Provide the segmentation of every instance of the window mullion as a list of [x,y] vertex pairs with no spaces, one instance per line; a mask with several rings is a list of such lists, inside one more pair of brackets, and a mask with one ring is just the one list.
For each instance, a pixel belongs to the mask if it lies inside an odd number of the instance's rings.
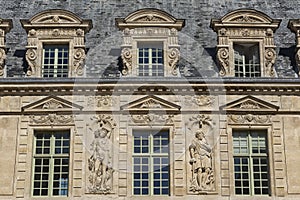
[[153,54],[152,50],[154,49],[150,48],[149,49],[149,55],[148,53],[149,57],[149,76],[152,76],[152,70],[153,72],[152,66],[153,68],[152,64],[153,66],[152,61],[152,52]]

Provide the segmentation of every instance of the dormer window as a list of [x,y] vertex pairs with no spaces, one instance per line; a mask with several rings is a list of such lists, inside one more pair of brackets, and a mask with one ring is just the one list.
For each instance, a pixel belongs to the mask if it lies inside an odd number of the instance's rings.
[[28,42],[26,55],[26,59],[28,63],[27,76],[34,77],[43,77],[47,78],[58,77],[82,77],[84,74],[84,63],[86,55],[85,48],[84,36],[92,27],[92,20],[83,20],[71,12],[64,10],[48,10],[37,14],[28,20],[21,20],[22,25],[28,34]]
[[276,54],[274,40],[274,33],[279,26],[281,20],[273,19],[258,11],[250,9],[240,9],[229,13],[220,19],[212,19],[210,27],[218,34],[217,57],[216,55],[220,68],[220,76],[227,77],[252,78],[255,77],[275,77],[276,73],[274,69],[274,65],[276,60]]
[[123,38],[122,51],[121,55],[123,63],[122,75],[129,77],[175,77],[179,76],[179,71],[177,67],[177,63],[179,59],[178,31],[184,27],[184,20],[177,19],[163,11],[155,9],[142,9],[132,13],[125,18],[120,18],[116,19],[116,23],[119,29],[123,31]]
[[257,43],[241,43],[243,44],[238,43],[234,43],[233,45],[234,53],[234,59],[235,77],[260,77],[261,75],[259,52],[259,47]]
[[69,46],[67,45],[44,45],[43,50],[43,58],[42,73],[43,77],[68,77],[69,54]]
[[162,43],[156,42],[158,43],[140,42],[138,44],[138,76],[164,76],[164,64],[163,47]]

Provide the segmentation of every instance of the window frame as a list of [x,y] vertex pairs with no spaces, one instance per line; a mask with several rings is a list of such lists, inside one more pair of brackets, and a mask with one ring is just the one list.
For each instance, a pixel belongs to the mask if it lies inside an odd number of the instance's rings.
[[[68,78],[70,75],[70,61],[71,56],[70,52],[71,48],[70,46],[70,42],[62,42],[58,43],[50,42],[52,43],[46,42],[42,42],[42,46],[41,51],[42,49],[41,58],[41,77],[45,78]],[[50,77],[44,77],[44,68],[45,62],[44,64],[45,59],[44,55],[45,51],[45,46],[50,46],[57,47],[61,46],[62,47],[67,47],[68,49],[68,55],[67,72],[67,76],[65,77],[64,76],[60,77],[57,76],[57,72],[52,74],[56,74],[56,76]],[[58,58],[57,59],[58,55],[57,56],[55,52],[55,55],[54,62],[57,62]],[[57,68],[57,64],[58,63],[54,64]],[[55,49],[57,49],[56,47]],[[48,74],[49,76],[49,73]]]
[[[137,41],[137,50],[136,54],[137,62],[137,66],[136,70],[137,77],[164,77],[165,75],[166,68],[165,63],[165,53],[164,42],[162,41]],[[162,75],[152,75],[153,73],[153,61],[152,63],[153,57],[153,49],[161,49],[162,53],[162,63],[158,63],[162,66]],[[139,62],[140,56],[139,57],[140,51],[140,49],[146,49],[147,48],[149,49],[148,54],[148,61],[149,59],[148,66],[148,75],[140,75],[140,67],[141,63]],[[159,69],[155,70],[157,71],[156,74],[158,74]],[[145,70],[143,70],[143,74],[145,74]],[[143,63],[141,64],[145,65],[145,63]],[[146,58],[144,57],[143,57],[141,58]]]
[[[235,183],[236,180],[235,175],[236,174],[235,169],[236,166],[234,162],[235,158],[241,158],[239,159],[246,158],[248,161],[248,176],[249,190],[249,194],[237,194],[236,191],[236,186],[234,183],[234,194],[238,196],[270,196],[270,190],[271,186],[269,182],[270,178],[270,169],[269,164],[270,166],[269,155],[269,150],[268,141],[267,130],[263,129],[251,130],[252,129],[245,130],[247,129],[233,129],[232,136],[232,141],[233,143],[235,138],[234,134],[241,136],[241,134],[245,134],[246,136],[247,153],[235,153],[234,150],[234,143],[232,146],[233,152],[232,156],[233,162],[234,171],[233,169],[234,178],[233,178]],[[254,166],[253,159],[255,158],[264,158],[267,160],[267,164],[268,194],[255,194],[254,188],[255,190],[254,181],[255,181],[253,168]],[[253,142],[253,134],[264,135],[266,148],[266,153],[254,153],[252,152]],[[262,179],[262,178],[258,179],[261,183]],[[241,190],[243,190],[243,188],[241,185]]]
[[[32,139],[32,161],[31,178],[31,182],[30,193],[32,198],[66,198],[70,197],[70,193],[72,181],[72,174],[70,173],[72,168],[72,161],[71,163],[72,155],[71,156],[72,148],[72,136],[71,132],[73,132],[69,129],[50,129],[47,128],[43,129],[35,129],[33,130]],[[55,166],[54,162],[55,158],[68,158],[68,177],[67,194],[65,195],[53,195],[53,184],[54,166]],[[35,166],[36,158],[45,158],[48,157],[49,159],[49,171],[48,184],[49,182],[48,189],[48,194],[44,196],[40,195],[34,195],[34,186]],[[53,150],[55,148],[55,144],[51,144],[51,141],[54,142],[53,135],[55,134],[68,134],[69,138],[68,155],[64,154],[60,154],[56,156]],[[48,133],[50,134],[50,153],[48,154],[36,154],[36,135],[39,134],[46,134]]]
[[[253,39],[249,38],[239,39],[230,38],[230,59],[229,58],[230,65],[229,63],[230,69],[230,73],[231,73],[233,77],[238,78],[246,79],[249,78],[261,78],[265,76],[264,65],[264,54],[263,50],[264,48],[263,39]],[[235,68],[235,52],[234,45],[237,44],[257,44],[258,46],[258,50],[260,70],[260,76],[258,77],[236,77],[235,74],[236,73]]]
[[[146,197],[153,196],[157,197],[162,196],[164,197],[171,196],[171,190],[172,180],[171,178],[173,174],[172,175],[171,156],[171,150],[172,148],[170,144],[171,133],[169,129],[157,129],[153,130],[143,129],[133,129],[132,132],[132,143],[130,144],[131,154],[132,172],[132,177],[131,175],[130,183],[132,187],[131,191],[133,196],[138,197]],[[141,158],[145,157],[149,158],[150,167],[149,169],[152,173],[149,174],[149,192],[147,195],[139,194],[134,194],[134,163],[134,159],[135,157],[139,157]],[[168,190],[168,194],[154,194],[154,182],[153,163],[154,163],[151,159],[156,157],[162,158],[167,156],[168,160],[168,183],[169,181]],[[153,134],[159,132],[166,132],[168,135],[168,153],[153,153],[152,149],[153,145]],[[147,154],[139,153],[134,153],[134,136],[136,133],[140,135],[141,134],[147,134],[149,139],[149,151]]]

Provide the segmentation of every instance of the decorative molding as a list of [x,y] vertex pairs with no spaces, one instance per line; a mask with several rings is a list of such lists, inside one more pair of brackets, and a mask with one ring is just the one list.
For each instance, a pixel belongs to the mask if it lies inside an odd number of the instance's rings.
[[229,121],[228,121],[229,123],[244,124],[266,124],[271,123],[271,119],[270,115],[260,115],[247,114],[243,115],[229,115],[228,117]]
[[155,125],[161,125],[159,126],[168,125],[174,125],[174,115],[164,115],[160,114],[150,113],[149,114],[133,115],[131,115],[132,124],[133,123],[136,125],[140,125],[149,126],[151,127]]
[[108,194],[112,193],[113,187],[113,175],[114,171],[112,163],[113,148],[111,139],[116,125],[111,115],[99,115],[91,118],[92,124],[90,130],[94,137],[92,142],[90,145],[91,154],[88,160],[88,192],[95,194]]
[[185,101],[187,105],[191,105],[189,104],[192,103],[200,107],[205,106],[212,106],[214,103],[216,99],[214,96],[208,95],[201,95],[197,96],[190,96],[186,97],[186,101]]
[[50,126],[57,125],[65,125],[74,124],[74,116],[72,115],[58,115],[55,113],[50,113],[47,115],[32,115],[28,118],[30,118],[30,124],[33,125],[52,125]]

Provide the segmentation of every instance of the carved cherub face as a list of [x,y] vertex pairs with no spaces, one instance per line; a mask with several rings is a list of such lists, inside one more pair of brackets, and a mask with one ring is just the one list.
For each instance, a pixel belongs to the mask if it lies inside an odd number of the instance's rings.
[[197,130],[195,136],[197,138],[200,140],[204,139],[205,137],[204,132],[201,130]]

